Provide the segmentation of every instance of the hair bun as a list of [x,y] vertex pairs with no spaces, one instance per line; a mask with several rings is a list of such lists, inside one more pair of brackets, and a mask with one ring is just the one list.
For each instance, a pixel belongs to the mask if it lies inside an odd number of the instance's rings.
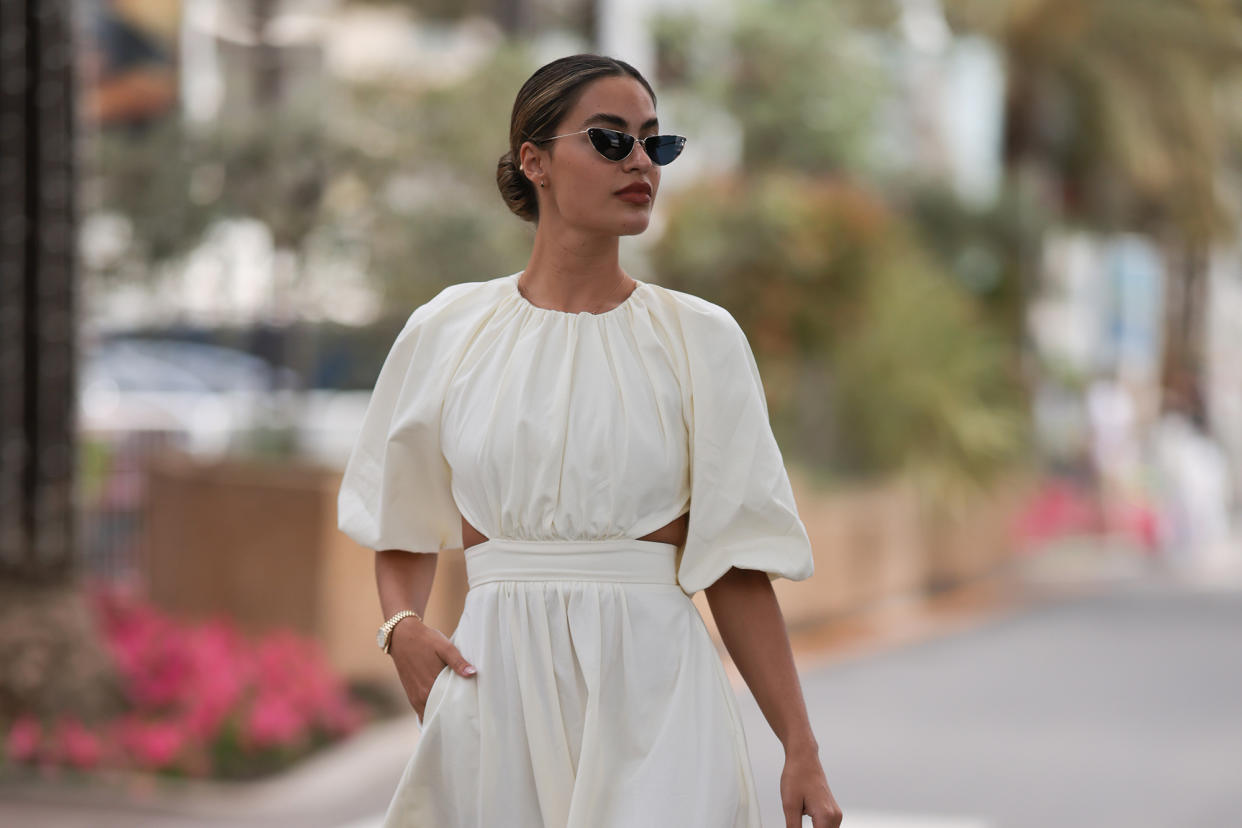
[[510,150],[501,155],[497,164],[497,184],[502,197],[511,212],[528,221],[536,222],[538,215],[538,203],[533,186],[517,165],[513,152]]

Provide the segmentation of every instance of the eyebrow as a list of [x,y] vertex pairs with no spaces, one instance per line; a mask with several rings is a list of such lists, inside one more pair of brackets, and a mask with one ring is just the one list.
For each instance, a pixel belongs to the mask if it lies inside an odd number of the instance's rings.
[[[604,123],[622,129],[628,128],[628,122],[623,118],[617,115],[609,113],[596,113],[582,122],[581,129],[592,123]],[[658,118],[651,118],[643,123],[639,129],[641,131],[648,129],[658,129],[659,125]]]

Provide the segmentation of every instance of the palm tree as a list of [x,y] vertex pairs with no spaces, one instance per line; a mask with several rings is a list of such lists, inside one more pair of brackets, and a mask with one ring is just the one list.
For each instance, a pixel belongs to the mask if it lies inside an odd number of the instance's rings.
[[1148,233],[1164,246],[1169,264],[1163,387],[1172,392],[1184,376],[1201,377],[1207,252],[1214,240],[1232,235],[1237,225],[1218,187],[1229,136],[1221,101],[1222,81],[1242,69],[1242,11],[1238,4],[1211,0],[1013,0],[1004,4],[985,0],[945,0],[951,22],[981,30],[1003,45],[1008,65],[1005,159],[1010,171],[1054,205],[1063,220],[1106,230],[1136,230]]

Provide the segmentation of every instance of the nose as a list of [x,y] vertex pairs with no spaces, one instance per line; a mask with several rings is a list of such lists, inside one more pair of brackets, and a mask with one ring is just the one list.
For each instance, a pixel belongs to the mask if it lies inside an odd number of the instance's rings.
[[623,162],[625,166],[630,167],[638,166],[653,167],[654,163],[646,151],[645,145],[641,139],[635,139],[635,143],[629,154]]

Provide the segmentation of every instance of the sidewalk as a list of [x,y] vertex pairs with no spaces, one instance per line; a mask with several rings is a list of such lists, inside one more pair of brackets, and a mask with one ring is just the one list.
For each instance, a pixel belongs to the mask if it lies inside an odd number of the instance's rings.
[[252,782],[224,782],[205,780],[163,780],[140,776],[110,778],[107,782],[83,783],[37,779],[0,783],[0,825],[36,828],[168,828],[175,826],[235,826],[239,828],[282,826],[338,826],[374,812],[376,802],[386,802],[419,734],[413,715],[372,725],[349,740],[320,752],[275,778]]
[[[373,725],[345,743],[323,751],[275,779],[245,784],[190,780],[151,784],[154,780],[134,776],[129,786],[35,780],[0,783],[0,824],[34,828],[194,826],[338,826],[370,820],[389,798],[419,734],[412,715]],[[1068,544],[1036,558],[1023,559],[991,576],[932,597],[895,601],[843,619],[825,627],[792,631],[791,643],[800,672],[964,630],[1035,605],[1082,595],[1086,591],[1113,588],[1120,581],[1142,581],[1161,576],[1153,565],[1126,550]],[[743,690],[743,681],[729,659],[725,667],[736,690]],[[1242,591],[1242,573],[1235,582]]]
[[[958,632],[1037,605],[1067,599],[1097,589],[1104,589],[1122,580],[1150,577],[1152,568],[1128,548],[1106,548],[1093,541],[1071,542],[1027,558],[1020,558],[991,574],[934,595],[901,597],[824,626],[791,631],[790,640],[800,673],[880,651]],[[736,687],[743,683],[731,661],[726,660],[726,668]]]

